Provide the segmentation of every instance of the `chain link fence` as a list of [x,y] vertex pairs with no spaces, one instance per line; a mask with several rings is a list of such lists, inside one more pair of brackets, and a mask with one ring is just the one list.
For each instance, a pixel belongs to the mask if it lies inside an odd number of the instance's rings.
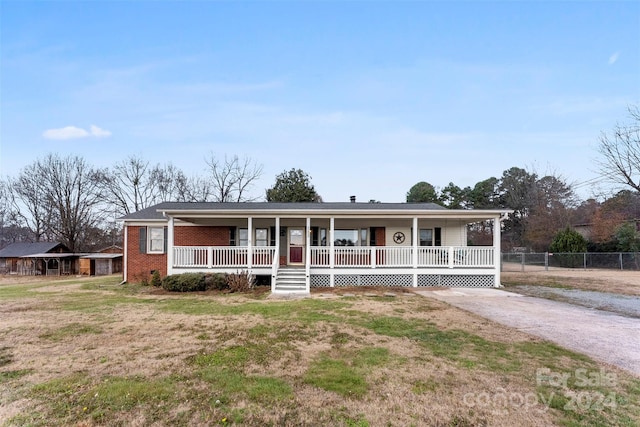
[[517,271],[521,272],[530,271],[556,269],[606,269],[629,270],[640,271],[640,252],[587,253],[502,253],[501,266],[501,270],[506,272],[511,271]]

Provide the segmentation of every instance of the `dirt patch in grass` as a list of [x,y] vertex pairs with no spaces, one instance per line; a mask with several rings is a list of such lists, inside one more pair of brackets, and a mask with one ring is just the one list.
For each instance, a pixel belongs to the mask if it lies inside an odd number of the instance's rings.
[[551,269],[547,271],[503,272],[501,275],[501,281],[504,286],[515,285],[535,285],[569,287],[572,288],[629,295],[640,296],[640,271],[603,270],[599,269]]

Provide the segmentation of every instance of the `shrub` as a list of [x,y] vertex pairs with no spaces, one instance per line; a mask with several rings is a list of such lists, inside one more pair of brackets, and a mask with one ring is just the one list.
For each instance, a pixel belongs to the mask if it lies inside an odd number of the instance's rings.
[[154,270],[152,275],[150,284],[155,287],[160,287],[162,283],[160,273],[158,270]]
[[149,275],[145,273],[137,273],[133,275],[133,283],[135,283],[139,284],[143,286],[148,286],[149,284]]
[[568,227],[567,228],[557,233],[550,246],[550,252],[573,253],[587,252],[587,241],[580,233]]
[[245,292],[249,291],[254,288],[255,282],[254,276],[250,274],[246,271],[241,271],[241,272],[229,274],[226,277],[227,284],[230,292]]
[[228,288],[228,285],[226,275],[221,273],[214,274],[205,274],[205,290],[223,290]]
[[640,251],[640,233],[636,229],[635,223],[627,222],[617,227],[615,233],[615,237],[617,241],[617,250],[624,252],[635,252]]
[[162,288],[168,291],[175,292],[182,292],[205,291],[205,273],[184,273],[180,274],[167,276],[162,279]]
[[560,253],[555,257],[559,267],[570,267],[570,268],[583,266],[584,262],[584,257],[578,254],[587,251],[587,241],[580,233],[568,227],[567,228],[557,233],[550,246],[550,252],[555,252]]

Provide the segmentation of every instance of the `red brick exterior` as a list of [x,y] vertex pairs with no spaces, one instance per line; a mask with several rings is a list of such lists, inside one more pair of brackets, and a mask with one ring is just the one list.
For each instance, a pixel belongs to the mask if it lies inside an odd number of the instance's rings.
[[127,239],[126,256],[127,267],[125,280],[130,282],[137,283],[144,281],[149,281],[151,276],[151,271],[158,270],[163,278],[167,273],[167,254],[154,254],[140,253],[139,242],[140,233],[139,235],[140,226],[126,226]]
[[[127,226],[127,246],[126,250],[127,258],[127,276],[125,280],[131,282],[138,283],[145,280],[149,282],[152,270],[158,270],[163,278],[167,273],[167,254],[156,254],[140,253],[139,242],[139,231],[142,226]],[[197,226],[176,226],[174,229],[174,244],[177,246],[228,246],[230,242],[230,236],[229,227]]]
[[174,244],[177,246],[229,246],[230,240],[230,234],[229,227],[199,226],[176,226],[174,229]]

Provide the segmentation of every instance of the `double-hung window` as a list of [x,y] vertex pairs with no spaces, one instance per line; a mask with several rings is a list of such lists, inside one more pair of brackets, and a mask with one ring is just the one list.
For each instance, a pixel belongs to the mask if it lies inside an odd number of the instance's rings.
[[139,227],[139,249],[140,253],[161,254],[165,252],[166,238],[166,227],[148,226],[148,227]]
[[420,229],[419,232],[419,245],[422,246],[433,246],[433,229]]
[[148,253],[164,253],[164,227],[148,227]]
[[264,228],[257,228],[255,231],[255,246],[264,247],[268,246],[269,241],[268,238],[268,229]]
[[[258,228],[254,230],[255,236],[254,242],[253,246],[261,246],[265,247],[269,245],[268,234],[268,228]],[[248,228],[239,228],[237,231],[237,246],[241,246],[245,247],[248,246]],[[235,243],[235,233],[232,234],[231,244]]]

